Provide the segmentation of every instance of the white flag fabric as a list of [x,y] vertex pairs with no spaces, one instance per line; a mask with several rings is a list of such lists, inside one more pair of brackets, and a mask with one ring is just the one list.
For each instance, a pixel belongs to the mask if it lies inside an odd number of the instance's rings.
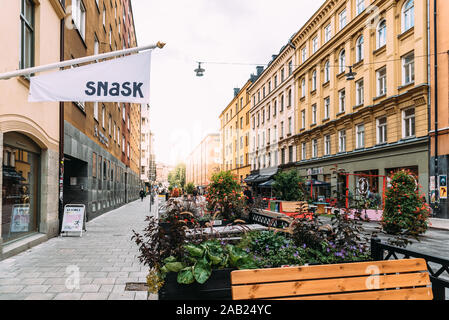
[[56,101],[101,102],[149,103],[151,55],[151,50],[145,52],[105,61],[33,77],[30,78],[29,102]]

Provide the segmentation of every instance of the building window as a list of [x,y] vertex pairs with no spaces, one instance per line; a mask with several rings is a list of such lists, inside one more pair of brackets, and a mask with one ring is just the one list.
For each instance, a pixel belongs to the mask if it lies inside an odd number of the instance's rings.
[[340,113],[345,112],[345,89],[339,91],[339,111]]
[[365,131],[364,124],[362,124],[357,126],[356,127],[356,148],[364,148],[365,144]]
[[102,16],[103,20],[103,27],[106,32],[106,8],[104,4],[103,5],[103,18]]
[[377,95],[380,96],[386,94],[386,67],[384,67],[382,68],[376,72],[377,80]]
[[284,80],[284,69],[281,69],[281,84]]
[[312,91],[315,91],[317,88],[317,74],[315,69],[312,74]]
[[339,152],[346,152],[346,132],[345,130],[341,130],[340,132],[339,130]]
[[408,54],[402,58],[403,70],[403,85],[410,84],[408,83],[413,83],[415,79],[414,66],[414,54],[413,52]]
[[293,69],[293,65],[292,63],[294,62],[290,61],[289,60],[288,67],[288,74],[289,76],[292,75]]
[[324,99],[324,115],[325,119],[329,119],[330,117],[330,97],[328,97]]
[[289,156],[289,162],[294,162],[293,155],[293,146],[289,146],[288,148]]
[[109,114],[108,121],[108,130],[109,136],[112,136],[112,118],[111,114]]
[[290,88],[287,93],[287,107],[290,107],[292,104],[292,91]]
[[414,27],[414,1],[412,0],[408,0],[404,5],[402,9],[402,32],[404,32]]
[[305,97],[306,93],[306,82],[305,78],[303,78],[301,83],[301,87],[302,93],[301,91],[302,97]]
[[341,73],[345,72],[346,66],[345,50],[344,49],[340,52],[339,57],[339,73]]
[[285,159],[286,161],[285,156],[285,148],[282,148],[281,151],[281,164],[285,164],[286,163]]
[[318,141],[317,139],[313,139],[312,142],[312,156],[313,158],[317,158],[318,156]]
[[318,37],[314,37],[316,38],[313,38],[312,43],[312,53],[316,53],[318,50]]
[[377,143],[379,144],[386,143],[387,141],[387,118],[385,117],[381,117],[383,118],[379,118],[376,120],[377,132]]
[[312,124],[316,124],[317,122],[317,105],[315,104],[313,105],[312,106]]
[[303,110],[301,112],[301,128],[304,129],[305,129],[306,123],[306,112],[307,111]]
[[347,16],[346,9],[345,9],[341,11],[339,15],[339,25],[341,31],[347,24]]
[[21,24],[21,43],[20,68],[23,69],[31,67],[34,67],[34,39],[35,35],[34,28],[34,24],[35,6],[33,1],[29,0],[22,0],[21,12],[20,16]]
[[414,107],[409,109],[403,111],[403,138],[407,138],[414,137],[415,135],[415,111]]
[[274,88],[277,88],[278,80],[278,78],[276,74],[274,77]]
[[288,119],[288,133],[291,134],[292,134],[292,119],[290,116]]
[[326,135],[324,138],[324,148],[325,152],[324,150],[325,155],[330,155],[331,153],[331,139],[330,135]]
[[381,48],[382,46],[386,45],[386,20],[382,20],[379,24],[377,28],[377,48]]
[[307,59],[307,51],[306,47],[304,47],[301,52],[303,53],[301,53],[302,59],[303,64]]
[[329,24],[325,27],[324,32],[324,42],[326,43],[331,39],[332,35],[332,33],[331,24]]
[[268,84],[268,92],[271,93],[271,81],[269,81]]
[[275,100],[273,106],[273,116],[276,116],[277,110],[277,100]]
[[271,107],[269,103],[267,106],[267,121],[270,120],[271,112]]
[[364,102],[364,80],[362,79],[356,82],[356,105],[362,105]]
[[281,95],[280,102],[280,112],[283,112],[284,108],[284,95]]
[[280,134],[281,140],[284,136],[284,124],[283,120],[280,124]]
[[93,115],[94,119],[98,121],[98,102],[94,102],[94,108]]
[[102,109],[102,126],[104,130],[105,128],[105,117],[106,119],[105,112],[105,107],[103,104]]
[[92,176],[95,177],[97,176],[97,155],[94,151],[92,154]]
[[363,12],[365,8],[365,0],[356,0],[356,13],[357,15]]
[[75,0],[71,2],[75,3],[74,4],[74,7],[72,4],[72,18],[74,22],[74,24],[79,32],[82,38],[85,39],[85,30],[86,14],[86,10],[84,5],[82,1],[80,0]]
[[302,142],[301,147],[301,158],[302,160],[306,160],[307,158],[306,149],[307,151],[306,147],[307,148],[306,142]]
[[330,81],[330,62],[328,61],[326,61],[324,69],[324,83],[328,83],[326,82]]
[[275,143],[277,140],[277,127],[275,124],[274,128],[273,133],[274,131],[274,137],[273,142]]
[[356,62],[359,62],[363,60],[364,56],[363,52],[364,42],[364,38],[365,37],[361,36],[357,39],[356,44]]

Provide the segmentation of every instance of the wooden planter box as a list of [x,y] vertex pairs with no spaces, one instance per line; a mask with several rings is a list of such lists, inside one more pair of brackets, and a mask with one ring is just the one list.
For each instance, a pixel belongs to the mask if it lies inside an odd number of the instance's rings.
[[230,273],[235,269],[222,269],[220,270],[213,270],[210,278],[203,284],[194,283],[189,285],[179,284],[177,281],[177,273],[168,273],[163,286],[159,292],[159,300],[232,300]]

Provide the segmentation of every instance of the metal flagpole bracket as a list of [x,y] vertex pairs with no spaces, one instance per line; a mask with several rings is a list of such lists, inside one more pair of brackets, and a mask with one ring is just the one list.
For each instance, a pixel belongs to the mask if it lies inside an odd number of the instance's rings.
[[124,55],[135,53],[142,51],[158,48],[161,49],[167,44],[159,41],[157,44],[155,44],[121,50],[109,52],[101,54],[83,57],[59,62],[41,66],[28,68],[0,74],[0,80],[7,80],[14,77],[27,76],[40,72],[54,69],[58,69],[75,65],[91,62],[97,60],[105,59],[114,57]]

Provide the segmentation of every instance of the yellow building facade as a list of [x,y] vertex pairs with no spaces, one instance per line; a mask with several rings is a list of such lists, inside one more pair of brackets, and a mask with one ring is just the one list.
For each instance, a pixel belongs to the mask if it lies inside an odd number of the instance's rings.
[[[336,165],[347,172],[354,174],[366,174],[383,176],[401,168],[407,168],[419,176],[419,182],[427,191],[428,185],[428,55],[427,7],[426,0],[377,1],[349,0],[328,0],[291,39],[296,49],[296,65],[294,70],[296,97],[296,166],[307,179],[320,180],[336,186],[340,181],[335,181],[332,172]],[[382,194],[383,177],[370,179],[370,190],[375,193]],[[354,193],[359,177],[353,176],[349,181],[349,189]],[[332,196],[329,189],[325,197]],[[351,70],[353,79],[347,76]]]
[[221,165],[222,170],[230,171],[238,177],[240,184],[249,175],[251,170],[248,152],[249,152],[250,117],[249,113],[250,109],[249,96],[247,89],[252,83],[250,78],[243,87],[234,89],[234,98],[223,111],[220,116],[220,129]]

